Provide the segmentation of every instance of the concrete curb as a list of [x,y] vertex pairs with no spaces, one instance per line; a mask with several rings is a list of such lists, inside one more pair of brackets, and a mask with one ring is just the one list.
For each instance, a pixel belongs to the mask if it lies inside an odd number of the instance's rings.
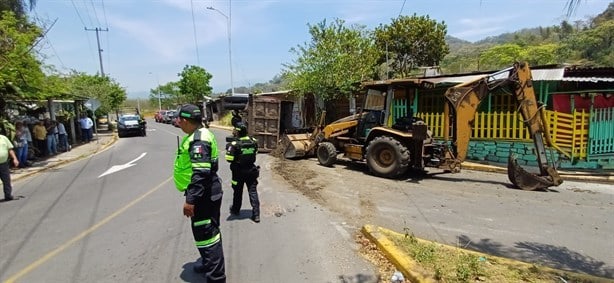
[[[419,270],[419,266],[412,258],[402,251],[397,248],[389,238],[385,236],[383,232],[401,237],[406,235],[387,229],[367,224],[362,227],[361,232],[377,246],[380,250],[410,282],[420,283],[429,282],[437,282],[415,270]],[[446,248],[458,250],[478,256],[490,259],[508,266],[527,269],[532,268],[535,264],[528,263],[507,258],[500,257],[460,248],[418,238],[415,239],[419,242],[439,245]],[[605,282],[613,283],[614,280],[606,278],[552,268],[543,266],[539,266],[540,269],[554,274],[571,275],[577,278],[581,278],[583,282]]]
[[415,261],[396,248],[392,241],[380,232],[382,228],[370,225],[364,225],[361,230],[364,235],[374,243],[393,265],[411,282],[419,283],[426,282],[435,282],[432,280],[428,280],[421,274],[415,271],[418,265]]

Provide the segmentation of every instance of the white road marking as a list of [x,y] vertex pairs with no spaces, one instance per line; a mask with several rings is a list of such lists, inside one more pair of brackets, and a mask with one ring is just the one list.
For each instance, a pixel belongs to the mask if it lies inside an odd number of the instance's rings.
[[98,177],[99,178],[128,168],[133,166],[137,164],[133,163],[144,157],[147,153],[145,152],[140,155],[140,156],[133,160],[125,164],[121,165],[115,165],[110,168]]

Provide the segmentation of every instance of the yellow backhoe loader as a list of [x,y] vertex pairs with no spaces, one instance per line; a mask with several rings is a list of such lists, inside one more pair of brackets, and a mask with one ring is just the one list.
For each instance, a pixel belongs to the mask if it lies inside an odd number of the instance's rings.
[[542,106],[536,100],[529,67],[526,63],[517,63],[512,67],[448,89],[445,94],[444,116],[448,118],[444,124],[445,134],[443,143],[434,141],[425,123],[411,115],[399,118],[392,125],[390,116],[394,94],[394,88],[392,84],[374,82],[363,84],[366,94],[362,109],[356,114],[336,121],[328,125],[316,127],[313,133],[294,135],[287,135],[283,137],[286,147],[284,154],[285,158],[292,158],[316,155],[321,165],[330,166],[335,163],[339,154],[353,161],[365,161],[371,173],[379,177],[397,178],[410,169],[422,170],[426,167],[440,168],[452,172],[460,172],[461,164],[466,158],[474,118],[480,102],[486,98],[491,90],[502,87],[510,87],[516,99],[521,114],[534,142],[539,169],[539,173],[530,173],[519,166],[514,156],[510,155],[508,162],[508,177],[515,186],[524,190],[543,189],[561,184],[562,180],[554,167],[547,162],[544,142],[551,144]]

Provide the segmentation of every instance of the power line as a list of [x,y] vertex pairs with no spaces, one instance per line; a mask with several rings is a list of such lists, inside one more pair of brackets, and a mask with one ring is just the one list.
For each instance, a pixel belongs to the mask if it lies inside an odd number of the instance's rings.
[[[83,18],[79,12],[77,7],[74,1],[75,0],[71,0],[71,2],[74,8],[76,13],[84,28],[87,26],[84,21]],[[91,51],[92,49],[92,45],[88,36],[86,36],[86,39],[88,43],[89,50]],[[94,56],[91,52],[90,54],[92,57],[93,60]]]
[[74,0],[71,0],[71,2],[78,16],[78,17],[85,28],[86,25],[74,2]]
[[94,24],[91,17],[88,7],[84,0],[84,3],[83,4],[86,11],[86,14],[89,20],[91,26],[94,26]]
[[[48,43],[52,50],[52,51],[57,59],[61,65],[63,69],[67,69],[61,58],[54,47],[50,39],[48,38],[47,33],[44,33],[43,36],[45,39],[46,43]],[[49,30],[54,26],[58,19],[56,18],[51,24],[49,27]],[[37,19],[42,22],[40,19],[40,17],[36,11],[34,13]]]
[[[108,55],[107,56],[107,65],[110,69],[111,56],[110,47],[110,38],[109,33],[105,34],[107,35],[107,51]],[[105,24],[105,26],[108,30],[108,22],[106,14],[106,9],[104,4],[104,0],[101,0],[101,5],[102,7]]]
[[191,7],[192,20],[193,24],[194,38],[196,52],[197,60],[197,65],[200,66],[199,48],[198,47],[197,37],[196,26],[195,21],[193,4],[193,0],[190,1]]
[[102,6],[104,19],[105,23],[105,27],[109,28],[108,27],[108,22],[106,14],[106,9],[104,4],[104,0],[101,0],[101,4]]
[[94,13],[94,15],[97,21],[98,25],[98,26],[102,26],[97,14],[96,9],[94,5],[94,4],[93,0],[90,0],[91,5]]

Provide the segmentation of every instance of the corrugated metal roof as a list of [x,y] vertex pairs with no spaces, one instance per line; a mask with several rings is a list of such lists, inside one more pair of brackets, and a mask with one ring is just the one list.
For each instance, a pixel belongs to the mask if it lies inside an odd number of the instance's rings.
[[[460,84],[474,81],[487,76],[491,76],[495,80],[507,78],[508,74],[507,72],[496,71],[498,72],[485,72],[469,74],[443,75],[429,77],[394,79],[364,82],[362,84],[363,87],[375,87],[382,88],[391,85],[408,85],[412,84],[424,87],[425,84],[432,86],[440,87],[446,85]],[[552,67],[548,66],[547,68],[536,68],[531,70],[533,81],[564,81],[587,82],[614,82],[614,76],[608,76],[609,72],[613,68],[602,68],[585,70],[583,69],[571,69],[567,67]],[[583,77],[584,73],[588,76]]]
[[451,77],[445,77],[429,78],[425,78],[421,81],[426,81],[436,85],[439,84],[460,84],[464,83],[478,80],[487,76],[488,75],[480,74],[478,75],[470,75]]
[[614,82],[614,77],[607,77],[609,78],[601,77],[564,77],[560,80],[564,81],[579,82],[590,82],[594,83],[601,82]]
[[531,70],[533,81],[560,81],[564,77],[565,69],[566,68],[557,68],[553,69],[533,69]]

